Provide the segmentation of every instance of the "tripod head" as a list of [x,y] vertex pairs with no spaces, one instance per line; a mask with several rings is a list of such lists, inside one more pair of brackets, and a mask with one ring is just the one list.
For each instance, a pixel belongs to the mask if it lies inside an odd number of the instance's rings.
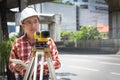
[[49,38],[50,36],[49,31],[42,31],[40,32],[36,32],[34,33],[34,37],[36,41],[36,45],[35,43],[36,46],[34,47],[39,48],[46,48],[47,46],[47,42],[51,39]]

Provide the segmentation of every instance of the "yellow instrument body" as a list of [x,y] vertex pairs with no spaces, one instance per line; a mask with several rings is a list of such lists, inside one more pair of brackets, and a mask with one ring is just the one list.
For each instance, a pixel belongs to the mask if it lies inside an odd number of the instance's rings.
[[[49,40],[48,36],[48,34],[49,36],[48,31],[43,31],[45,32],[42,31],[40,32],[36,32],[34,33],[34,37],[36,40],[36,42],[48,42]],[[47,34],[46,35],[46,33],[47,33]]]

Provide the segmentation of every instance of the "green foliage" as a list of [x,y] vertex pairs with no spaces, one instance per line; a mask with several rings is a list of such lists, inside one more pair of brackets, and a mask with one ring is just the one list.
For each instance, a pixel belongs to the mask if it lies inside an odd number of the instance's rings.
[[61,40],[71,40],[73,37],[74,33],[71,31],[61,31]]
[[74,4],[69,1],[67,1],[64,3],[63,4],[73,5]]
[[80,29],[81,35],[82,35],[81,39],[86,39],[84,40],[93,39],[101,39],[103,38],[99,37],[99,33],[100,34],[97,29],[96,27],[92,26],[82,26]]
[[9,55],[10,51],[12,47],[12,42],[10,41],[1,41],[0,44],[0,55],[1,53],[0,58],[1,59],[5,57],[7,59]]
[[12,42],[18,38],[18,37],[19,36],[15,35],[11,37],[10,36],[10,41],[12,41]]
[[4,40],[0,42],[0,75],[1,75],[5,76],[5,72],[6,66],[8,66],[9,59],[10,53],[12,46],[13,41],[17,38],[17,36],[13,36],[8,40]]
[[84,39],[84,35],[81,35],[84,33],[81,31],[76,31],[74,34],[73,40],[76,41],[82,39]]
[[54,2],[59,2],[59,0],[51,0]]
[[80,31],[62,31],[61,34],[61,40],[70,40],[74,41],[81,40],[91,40],[94,39],[92,40],[97,39],[102,39],[103,38],[103,34],[99,32],[98,31],[96,27],[92,26],[81,26]]
[[60,4],[71,5],[75,5],[69,1],[63,2],[62,2],[58,0],[53,0],[54,3]]
[[0,75],[5,75],[5,70],[7,65],[8,67],[9,55],[9,54],[11,50],[12,46],[12,42],[10,41],[1,41],[0,44]]

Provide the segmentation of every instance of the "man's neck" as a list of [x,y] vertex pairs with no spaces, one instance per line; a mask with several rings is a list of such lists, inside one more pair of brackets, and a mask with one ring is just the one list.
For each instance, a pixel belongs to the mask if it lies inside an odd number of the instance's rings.
[[34,37],[30,36],[27,35],[28,42],[29,40],[31,43],[35,43],[35,41]]

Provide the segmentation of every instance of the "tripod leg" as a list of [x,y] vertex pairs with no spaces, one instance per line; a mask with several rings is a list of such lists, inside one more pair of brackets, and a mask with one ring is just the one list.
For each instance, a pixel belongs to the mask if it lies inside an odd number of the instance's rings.
[[35,58],[33,57],[31,60],[31,61],[28,66],[28,69],[27,69],[24,77],[23,80],[28,80],[30,76],[31,70],[32,69],[34,64],[33,65],[34,61]]
[[40,75],[39,80],[43,80],[43,76],[44,66],[44,57],[43,52],[39,54],[41,54],[41,59],[40,66],[41,64],[40,71]]
[[36,80],[37,70],[38,57],[40,57],[41,60],[40,65],[40,78],[39,76],[40,79],[38,80],[42,80],[43,78],[44,65],[44,56],[43,52],[38,52],[37,50],[35,58],[34,70],[34,73],[33,80]]
[[50,74],[51,80],[58,80],[56,78],[55,71],[54,67],[52,63],[52,59],[51,58],[47,58],[48,66],[48,67]]
[[38,57],[38,52],[36,52],[35,60],[34,67],[34,73],[33,80],[36,80],[37,70]]
[[47,64],[48,62],[48,67],[50,74],[51,80],[56,80],[55,70],[52,62],[51,54],[49,48],[45,48],[44,51],[46,56]]

